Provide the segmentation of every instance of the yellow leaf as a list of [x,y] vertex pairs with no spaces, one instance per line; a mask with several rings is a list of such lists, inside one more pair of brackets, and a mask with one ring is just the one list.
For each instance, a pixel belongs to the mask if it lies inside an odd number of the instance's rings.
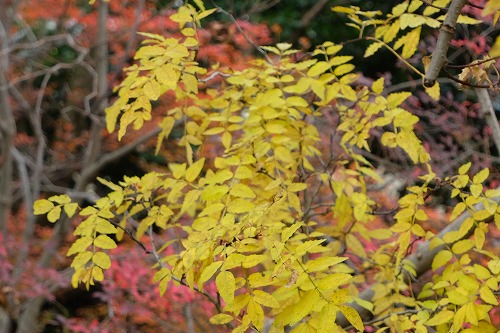
[[210,323],[217,325],[219,325],[226,324],[230,322],[234,319],[233,316],[227,314],[221,313],[215,315],[209,319]]
[[261,332],[264,326],[264,319],[265,319],[263,310],[260,304],[259,304],[252,298],[249,302],[247,307],[247,311],[248,317],[253,324],[256,328],[258,332]]
[[45,214],[52,210],[54,207],[54,206],[53,202],[50,201],[45,199],[41,199],[34,202],[34,214],[37,215]]
[[434,271],[443,266],[449,263],[453,256],[451,251],[447,250],[443,250],[439,252],[438,252],[436,256],[434,258],[432,264],[432,268]]
[[443,310],[437,314],[432,318],[426,322],[425,321],[425,325],[430,326],[436,326],[449,322],[454,316],[454,312],[449,310],[444,309],[446,310]]
[[117,228],[110,222],[106,220],[101,218],[97,218],[96,223],[95,230],[100,233],[105,234],[114,234],[117,232]]
[[219,273],[216,278],[216,282],[217,290],[223,299],[226,303],[228,305],[232,303],[234,299],[234,294],[236,287],[235,283],[235,279],[233,275],[230,271],[224,271]]
[[56,222],[59,218],[62,210],[61,207],[62,206],[55,206],[52,210],[51,209],[47,215],[47,217],[48,221],[52,222]]
[[472,184],[470,187],[470,191],[473,197],[480,198],[478,197],[482,194],[483,186],[481,184]]
[[482,286],[479,291],[480,296],[482,300],[489,304],[495,305],[495,306],[499,305],[498,299],[497,298],[488,286]]
[[200,212],[199,217],[208,216],[210,216],[221,211],[225,208],[225,205],[221,203],[214,203],[216,204],[207,205],[207,207],[202,210],[204,211]]
[[289,227],[286,228],[281,231],[281,241],[284,243],[304,224],[299,222],[300,223],[295,223]]
[[71,203],[63,205],[64,211],[68,217],[72,217],[75,213],[77,208],[78,208],[78,204],[76,203]]
[[186,195],[182,204],[181,210],[180,212],[181,214],[186,212],[193,208],[197,203],[198,199],[201,195],[201,191],[199,190],[190,190]]
[[334,266],[346,260],[348,258],[342,257],[331,257],[327,256],[329,257],[323,257],[316,259],[308,261],[305,267],[308,273],[320,271],[322,271],[330,267],[330,266]]
[[385,43],[380,42],[377,42],[370,44],[365,51],[364,56],[365,58],[369,57],[377,52],[384,44]]
[[309,105],[309,103],[303,98],[299,96],[293,96],[286,98],[286,101],[289,106],[296,107],[308,107]]
[[214,135],[219,134],[225,131],[225,128],[221,127],[214,127],[202,133],[205,135]]
[[160,95],[160,86],[158,82],[153,80],[149,80],[144,86],[143,90],[145,95],[151,100],[157,100]]
[[322,74],[330,68],[332,67],[332,64],[329,63],[324,61],[319,61],[310,68],[307,73],[307,76],[312,77],[318,76],[318,75]]
[[222,141],[224,148],[229,149],[230,145],[231,147],[232,136],[230,132],[228,131],[227,131],[223,133],[221,141]]
[[272,308],[279,308],[280,306],[279,302],[277,301],[275,297],[261,290],[254,290],[253,292],[252,299],[256,302],[264,306]]
[[460,167],[458,171],[460,175],[465,175],[467,173],[471,166],[471,162],[469,162],[465,164]]
[[458,254],[462,254],[469,251],[474,245],[474,242],[470,239],[465,239],[459,241],[454,244],[453,243],[452,249],[453,253]]
[[252,255],[246,255],[242,260],[242,266],[245,268],[249,268],[254,267],[259,264],[266,260],[268,257],[265,255],[259,255],[256,254]]
[[97,236],[93,243],[95,246],[104,249],[113,249],[117,247],[117,245],[113,239],[106,235],[101,235]]
[[387,96],[387,105],[388,109],[392,109],[397,107],[403,103],[407,98],[411,96],[411,92],[399,92],[397,93],[392,93]]
[[204,269],[198,281],[199,284],[202,284],[209,280],[215,273],[220,267],[223,263],[223,261],[218,261],[212,263]]
[[482,250],[482,248],[484,244],[485,238],[485,234],[484,230],[480,228],[476,228],[474,232],[474,240],[476,247],[478,250]]
[[306,183],[292,183],[287,187],[287,191],[292,192],[297,192],[305,190],[308,186]]
[[280,147],[276,147],[274,152],[277,160],[287,163],[293,163],[294,161],[294,159],[290,151],[286,148],[282,146],[278,146]]
[[240,165],[233,176],[237,179],[244,179],[253,178],[253,173],[250,168],[246,167],[248,166]]
[[155,154],[158,154],[161,148],[164,138],[168,137],[175,123],[175,121],[174,117],[164,117],[163,119],[159,125],[159,126],[162,130],[158,136],[155,150]]
[[382,93],[384,89],[384,77],[380,77],[380,78],[373,82],[371,87],[372,91],[378,95]]
[[419,28],[416,28],[410,32],[406,35],[406,41],[403,46],[402,55],[405,59],[407,59],[414,55],[416,51],[420,40],[421,26],[417,27]]
[[255,206],[254,204],[248,201],[241,198],[237,198],[229,203],[227,207],[228,212],[233,214],[244,213],[245,213],[253,209]]
[[313,290],[309,290],[302,295],[298,302],[292,305],[290,311],[283,311],[285,318],[280,318],[280,315],[278,315],[277,319],[279,318],[283,320],[287,325],[288,323],[291,327],[301,320],[310,313],[312,312],[317,303],[320,299],[320,293],[315,289],[311,289]]
[[481,211],[476,211],[473,215],[473,219],[476,221],[482,221],[488,219],[492,214],[489,212],[485,210],[479,210]]
[[73,260],[71,267],[75,268],[75,270],[78,270],[82,268],[90,261],[93,256],[93,253],[89,251],[86,251],[79,253]]
[[348,85],[342,84],[340,87],[340,89],[342,96],[348,100],[352,101],[356,101],[357,100],[357,96],[356,92],[352,87]]
[[408,2],[404,2],[394,6],[391,11],[393,16],[396,17],[401,15],[406,12],[406,11],[408,7]]
[[264,126],[266,130],[267,131],[272,134],[282,134],[287,132],[286,123],[283,121],[278,120],[274,120],[267,122]]
[[403,30],[409,27],[412,28],[418,27],[426,23],[425,17],[420,15],[408,13],[406,13],[400,16],[400,28]]
[[472,181],[476,184],[480,184],[482,183],[488,178],[489,174],[489,170],[488,168],[484,168],[474,176]]
[[199,175],[204,166],[205,158],[201,158],[190,166],[186,171],[185,176],[186,181],[190,182],[190,183],[194,181]]
[[484,21],[480,20],[464,15],[459,15],[458,20],[457,18],[457,23],[464,24],[471,24],[469,25],[479,24],[483,22]]
[[76,240],[71,246],[68,251],[66,255],[70,256],[76,253],[80,253],[86,251],[87,248],[92,244],[93,240],[92,238],[88,237],[81,237]]
[[256,197],[256,195],[252,189],[248,186],[244,184],[240,183],[238,183],[233,186],[230,191],[230,194],[235,197],[242,198],[248,198],[252,199]]
[[110,268],[111,264],[111,261],[109,257],[106,253],[102,252],[97,252],[93,255],[92,259],[93,263],[103,269],[107,269]]
[[363,322],[360,316],[357,311],[353,308],[348,306],[340,305],[342,306],[339,306],[340,310],[342,313],[346,318],[356,329],[360,331],[364,331],[364,327]]
[[400,26],[399,19],[398,19],[394,21],[384,34],[383,37],[383,41],[386,43],[388,43],[394,40],[400,30]]
[[463,202],[459,202],[454,208],[450,216],[449,220],[452,221],[458,217],[466,208],[466,204]]
[[436,101],[439,101],[440,95],[440,86],[438,82],[436,81],[432,87],[425,87],[425,90],[428,95]]
[[186,163],[179,164],[173,163],[169,163],[169,165],[168,166],[171,171],[173,176],[175,179],[179,179],[185,175],[186,169]]

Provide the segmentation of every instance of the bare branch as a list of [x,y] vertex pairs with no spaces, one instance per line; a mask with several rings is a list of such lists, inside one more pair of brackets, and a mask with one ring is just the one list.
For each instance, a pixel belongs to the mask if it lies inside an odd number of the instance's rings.
[[248,43],[252,45],[259,53],[263,55],[263,56],[267,62],[274,65],[274,63],[265,50],[254,42],[245,32],[238,23],[234,16],[219,6],[213,0],[211,1],[214,7],[217,8],[217,12],[221,13],[227,16],[230,20],[234,24],[238,31],[241,33]]
[[486,122],[492,131],[493,140],[495,144],[498,153],[500,156],[500,127],[497,119],[495,113],[488,90],[484,88],[476,88],[475,90],[481,109],[484,118],[485,118]]

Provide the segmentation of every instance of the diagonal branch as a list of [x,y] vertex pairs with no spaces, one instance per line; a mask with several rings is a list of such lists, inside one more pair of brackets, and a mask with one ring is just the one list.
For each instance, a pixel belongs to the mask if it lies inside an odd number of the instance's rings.
[[[419,277],[430,269],[434,258],[437,254],[451,244],[442,244],[431,248],[430,241],[426,241],[418,246],[415,252],[405,258],[415,267],[416,276],[405,270],[403,272],[405,281],[408,282]],[[458,231],[463,223],[472,216],[468,211],[463,213],[439,232],[435,237],[442,238],[447,234],[454,231]],[[356,303],[348,304],[355,309],[360,315],[363,321],[370,320],[373,316],[371,312]],[[363,300],[370,301],[374,298],[376,284],[362,291],[358,297]],[[340,313],[336,319],[336,324],[345,327],[350,325],[349,321]],[[474,225],[463,237],[457,240],[457,241],[468,238],[474,233],[475,227]],[[474,207],[476,211],[484,209],[483,204],[479,204]],[[497,197],[492,200],[500,204],[500,197]],[[488,223],[493,220],[493,216],[484,221]]]
[[497,149],[497,153],[500,157],[500,127],[497,119],[495,113],[488,90],[484,88],[476,88],[475,91],[481,108],[482,114],[488,125],[492,131],[493,140]]

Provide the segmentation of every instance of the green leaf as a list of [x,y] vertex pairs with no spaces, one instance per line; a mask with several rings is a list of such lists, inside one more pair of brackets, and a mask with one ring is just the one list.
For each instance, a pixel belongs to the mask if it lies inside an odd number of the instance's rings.
[[111,265],[111,261],[109,256],[106,253],[102,252],[97,252],[93,255],[92,259],[93,263],[103,269],[109,269]]
[[93,243],[94,243],[95,246],[104,249],[113,249],[117,247],[117,245],[109,236],[105,235],[100,235],[98,236],[97,236]]
[[53,202],[50,201],[45,199],[42,199],[35,201],[33,206],[34,210],[34,214],[37,215],[45,214],[52,210],[54,206]]
[[235,279],[233,275],[230,271],[224,271],[219,273],[216,278],[216,282],[217,290],[223,299],[227,304],[231,304],[234,299],[234,294],[236,287],[235,283]]

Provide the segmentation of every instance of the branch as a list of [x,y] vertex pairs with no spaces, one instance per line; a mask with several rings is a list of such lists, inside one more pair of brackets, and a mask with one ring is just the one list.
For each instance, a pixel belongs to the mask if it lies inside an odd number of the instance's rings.
[[[405,258],[408,261],[415,267],[416,276],[413,276],[410,272],[403,270],[404,279],[407,283],[419,277],[430,269],[434,258],[440,251],[441,251],[452,244],[441,244],[431,249],[430,245],[431,241],[426,241],[426,242],[419,244],[415,252]],[[451,223],[441,230],[435,237],[442,238],[447,234],[454,231],[458,231],[465,220],[471,217],[470,211],[466,211],[459,216]],[[365,321],[371,319],[374,315],[369,311],[362,307],[357,303],[352,303],[348,305],[353,307],[360,315],[364,322]],[[357,298],[368,301],[372,301],[377,284],[375,284],[362,291]],[[350,325],[349,321],[339,312],[336,319],[336,323],[342,327],[346,327]],[[475,227],[474,225],[468,232],[468,233],[456,241],[468,238],[474,233]],[[476,211],[484,208],[483,204],[479,204],[474,207]],[[487,224],[493,220],[493,215],[485,221]],[[492,200],[500,204],[500,197],[497,197]]]
[[483,116],[485,118],[487,125],[491,128],[492,132],[493,140],[495,144],[497,151],[497,153],[500,157],[500,127],[497,119],[495,113],[494,109],[492,105],[490,96],[487,89],[483,88],[476,88],[475,91],[478,98],[478,101],[480,105]]
[[262,54],[266,61],[270,64],[274,65],[274,63],[270,57],[268,56],[267,52],[254,42],[245,32],[241,27],[236,20],[233,15],[232,15],[216,4],[214,0],[211,1],[214,7],[217,8],[217,12],[226,15],[235,26],[240,33],[241,33],[248,43],[252,45],[258,52]]
[[[11,186],[13,166],[12,156],[10,150],[13,145],[13,139],[16,133],[16,126],[9,100],[9,95],[7,90],[0,90],[0,181],[0,231],[5,237],[7,230],[7,220],[11,205]],[[0,13],[0,53],[8,48],[9,40],[7,33],[9,28],[8,20],[5,8],[9,8],[9,5],[3,1],[0,1],[0,7],[4,8]],[[6,56],[0,56],[0,86],[7,85],[7,80],[6,75],[9,69],[9,58]]]
[[436,46],[432,54],[430,65],[425,74],[423,81],[423,85],[426,87],[430,87],[434,86],[435,82],[438,77],[440,72],[447,60],[447,53],[451,40],[455,33],[457,19],[462,9],[468,1],[466,0],[452,0],[445,19],[441,26]]
[[303,28],[308,27],[311,22],[314,18],[322,9],[329,1],[330,0],[318,0],[309,10],[305,12],[300,21],[300,27]]

